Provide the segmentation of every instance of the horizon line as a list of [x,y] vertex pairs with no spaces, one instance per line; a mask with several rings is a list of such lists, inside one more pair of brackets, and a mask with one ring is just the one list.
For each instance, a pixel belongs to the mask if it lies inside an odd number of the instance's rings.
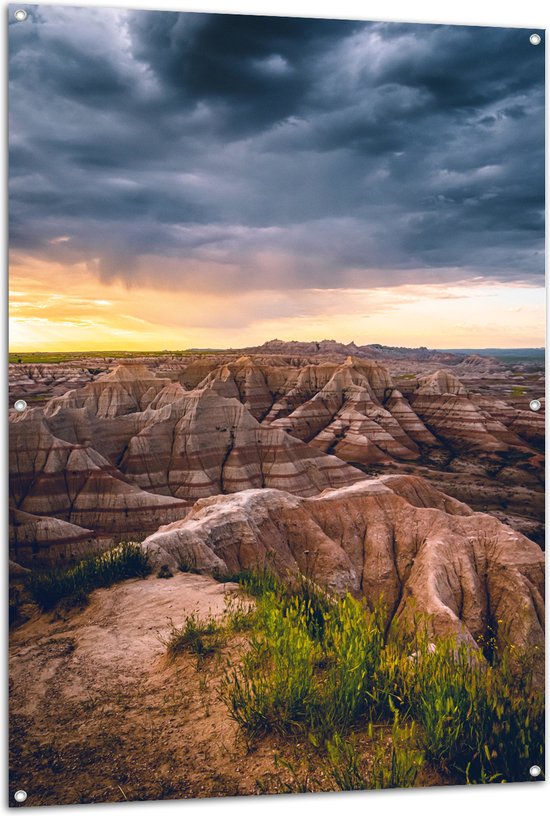
[[[151,348],[135,349],[126,349],[122,348],[116,349],[62,349],[44,350],[40,349],[8,350],[8,355],[19,354],[64,354],[123,353],[156,353],[161,354],[190,351],[215,351],[219,352],[228,351],[243,351],[262,347],[261,346],[223,347],[194,346],[186,348],[158,349]],[[398,348],[414,350],[419,349],[426,349],[430,351],[459,351],[518,350],[538,350],[545,351],[546,346],[514,346],[452,347],[402,346],[389,346],[385,344],[371,343],[364,346],[380,346],[384,348]],[[283,341],[287,343],[313,343],[317,341]]]

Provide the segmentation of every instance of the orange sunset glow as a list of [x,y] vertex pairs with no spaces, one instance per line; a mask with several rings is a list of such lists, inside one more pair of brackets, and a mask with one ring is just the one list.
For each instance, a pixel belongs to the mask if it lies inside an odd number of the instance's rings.
[[10,351],[135,350],[242,347],[263,343],[266,338],[309,340],[313,337],[333,337],[349,341],[436,347],[525,347],[543,345],[545,316],[543,290],[531,287],[478,284],[475,288],[463,286],[413,285],[364,291],[356,289],[331,289],[251,292],[242,294],[181,292],[169,292],[166,288],[130,287],[120,282],[105,284],[83,267],[65,268],[59,264],[24,259],[12,265],[10,277]]

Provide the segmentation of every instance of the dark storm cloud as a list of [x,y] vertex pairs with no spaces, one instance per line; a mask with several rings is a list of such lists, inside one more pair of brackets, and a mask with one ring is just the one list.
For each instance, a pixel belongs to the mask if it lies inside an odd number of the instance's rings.
[[[544,49],[530,45],[528,30],[433,26],[37,6],[25,23],[10,23],[10,240],[14,249],[69,263],[85,262],[104,278],[212,289],[288,287],[374,286],[481,278],[535,283],[543,273]],[[197,277],[197,262],[211,271]]]
[[315,81],[314,73],[319,55],[327,48],[358,28],[357,23],[324,20],[312,21],[300,19],[249,17],[234,15],[177,15],[165,13],[150,12],[132,15],[130,21],[135,57],[147,62],[169,91],[175,92],[183,105],[210,101],[224,112],[218,125],[227,135],[252,133],[258,129],[279,122],[302,108]]

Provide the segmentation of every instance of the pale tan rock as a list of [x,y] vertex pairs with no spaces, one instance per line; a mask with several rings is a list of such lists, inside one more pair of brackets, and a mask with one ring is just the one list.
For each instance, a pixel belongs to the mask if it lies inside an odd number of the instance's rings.
[[156,562],[176,566],[181,562],[200,570],[222,569],[229,572],[266,567],[284,577],[299,570],[338,593],[349,591],[373,602],[384,596],[390,618],[407,622],[420,613],[428,616],[433,635],[455,634],[471,643],[487,633],[489,623],[500,620],[499,629],[517,646],[543,649],[544,608],[543,604],[544,558],[539,546],[487,514],[472,513],[467,507],[444,496],[418,477],[392,477],[388,479],[368,480],[306,499],[273,490],[249,490],[238,494],[200,500],[186,519],[168,525],[146,539],[143,546]]
[[467,391],[458,378],[450,372],[445,370],[439,370],[424,377],[420,377],[418,380],[416,393],[420,395],[444,395],[448,394],[455,395],[466,395]]

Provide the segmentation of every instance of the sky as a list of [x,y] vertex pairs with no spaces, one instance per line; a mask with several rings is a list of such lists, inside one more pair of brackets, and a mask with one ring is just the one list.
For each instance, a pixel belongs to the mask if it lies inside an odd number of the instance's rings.
[[10,5],[9,45],[10,237],[10,350],[119,350],[245,347],[271,339],[302,340],[322,339],[441,348],[543,346],[544,331],[544,47],[529,44],[531,30],[402,24],[26,5],[28,20],[16,22]]

